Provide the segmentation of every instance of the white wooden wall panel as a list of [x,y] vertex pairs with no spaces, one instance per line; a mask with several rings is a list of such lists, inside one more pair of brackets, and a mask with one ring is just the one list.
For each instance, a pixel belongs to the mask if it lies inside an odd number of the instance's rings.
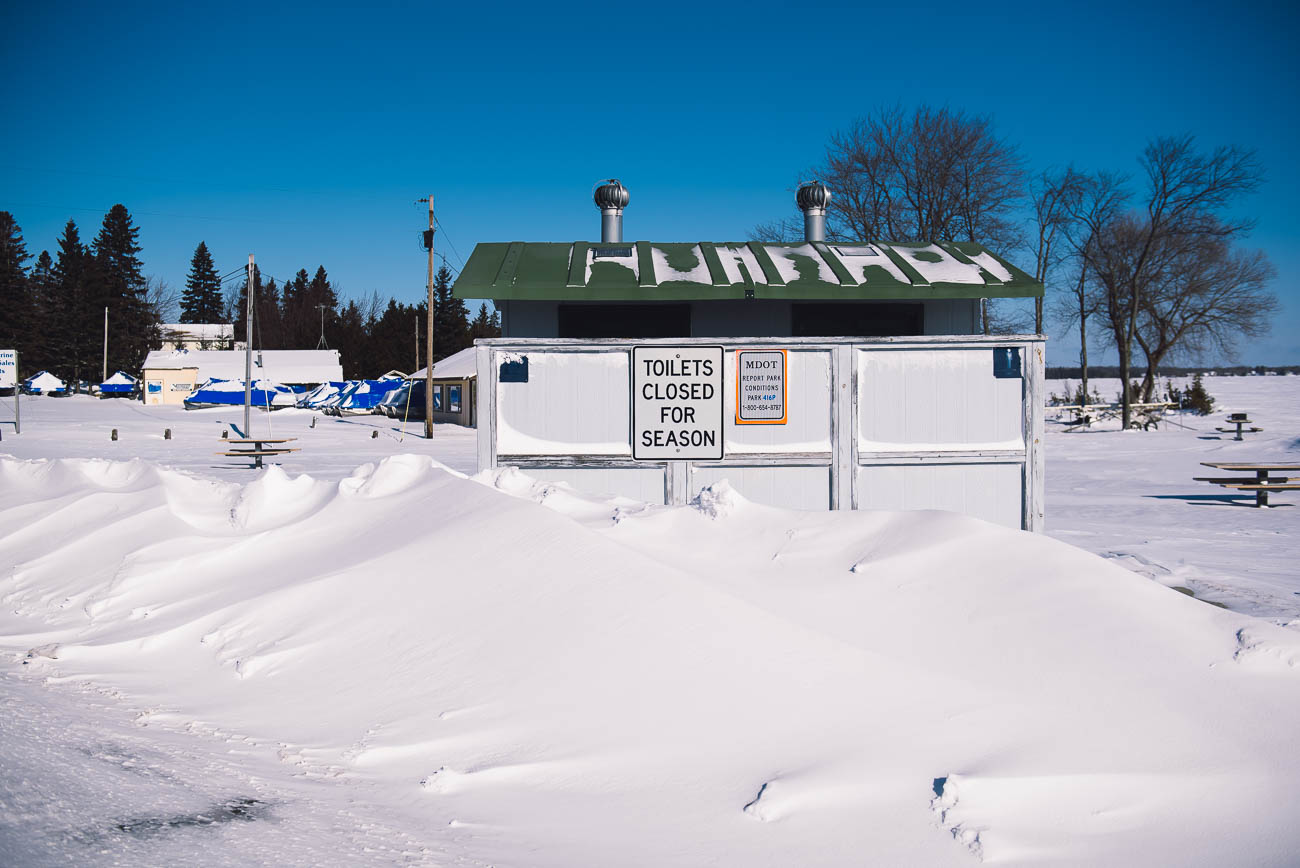
[[735,424],[736,372],[736,353],[732,346],[725,351],[725,422],[724,441],[727,454],[742,453],[829,453],[831,449],[831,350],[791,351],[787,352],[787,423],[782,425],[739,425]]
[[858,447],[861,452],[1024,449],[1022,401],[1023,379],[993,377],[993,348],[970,349],[858,350]]
[[794,509],[825,510],[830,508],[830,493],[831,475],[829,467],[769,466],[750,467],[742,466],[718,467],[697,467],[693,467],[688,496],[693,497],[702,489],[724,479],[746,499],[766,505]]
[[523,473],[541,481],[564,482],[580,491],[601,497],[618,496],[642,502],[661,505],[665,503],[664,471],[662,467],[629,468],[539,467],[527,467],[522,469]]
[[[551,353],[530,351],[522,354],[528,358],[528,383],[497,383],[497,455],[630,455],[629,422],[629,372],[627,351],[606,349],[602,351]],[[495,354],[494,364],[500,364],[503,354]]]
[[865,509],[900,509],[904,510],[937,509],[962,513],[1013,528],[1020,528],[1022,523],[1022,465],[1017,463],[917,464],[869,465],[860,467],[858,473],[858,507]]

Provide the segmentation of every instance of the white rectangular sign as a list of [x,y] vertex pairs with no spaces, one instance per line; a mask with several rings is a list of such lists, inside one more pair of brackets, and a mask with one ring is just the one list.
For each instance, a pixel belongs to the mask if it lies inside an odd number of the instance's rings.
[[632,435],[633,457],[637,460],[720,460],[723,455],[724,404],[723,399],[723,348],[719,346],[634,346],[632,352],[631,378],[632,398]]
[[786,424],[787,415],[786,380],[787,355],[784,349],[760,349],[738,350],[736,352],[736,424]]
[[17,354],[15,350],[9,349],[0,349],[0,388],[11,388],[17,386]]

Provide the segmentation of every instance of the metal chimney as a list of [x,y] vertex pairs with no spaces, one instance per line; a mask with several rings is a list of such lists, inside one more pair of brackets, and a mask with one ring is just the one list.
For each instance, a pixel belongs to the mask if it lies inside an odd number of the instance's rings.
[[799,209],[803,212],[805,241],[810,242],[825,242],[825,228],[826,212],[832,198],[831,191],[817,179],[800,185],[798,189],[796,198]]
[[594,202],[601,212],[601,243],[619,243],[623,242],[622,229],[622,214],[630,199],[629,191],[616,179],[608,179],[600,184],[594,191]]

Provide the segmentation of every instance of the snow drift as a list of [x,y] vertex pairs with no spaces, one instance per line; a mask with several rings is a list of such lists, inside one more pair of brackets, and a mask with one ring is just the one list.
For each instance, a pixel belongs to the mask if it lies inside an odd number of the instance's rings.
[[246,485],[213,481],[141,461],[0,459],[0,645],[49,673],[113,687],[175,726],[198,725],[271,744],[301,773],[375,783],[390,817],[435,835],[442,851],[498,865],[965,865],[978,859],[1016,864],[1286,864],[1300,844],[1291,795],[1300,765],[1300,637],[1294,631],[1208,606],[1055,540],[944,513],[806,513],[755,506],[721,483],[683,509],[595,499],[506,470],[469,479],[423,457],[399,454],[334,484],[270,469]]

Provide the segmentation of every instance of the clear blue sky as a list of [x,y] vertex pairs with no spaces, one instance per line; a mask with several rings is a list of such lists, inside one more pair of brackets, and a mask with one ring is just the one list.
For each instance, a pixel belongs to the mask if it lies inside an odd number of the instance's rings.
[[[33,252],[51,248],[68,217],[90,238],[110,205],[122,201],[137,218],[147,271],[181,286],[196,242],[206,240],[224,274],[255,252],[265,274],[282,277],[323,264],[347,296],[378,292],[411,301],[423,295],[424,257],[416,239],[426,217],[414,200],[433,191],[442,225],[437,247],[457,266],[479,241],[592,239],[600,223],[588,193],[596,180],[617,175],[632,189],[625,234],[655,240],[742,240],[755,223],[795,213],[790,189],[835,130],[882,105],[930,103],[993,116],[997,133],[1020,146],[1033,169],[1073,162],[1082,169],[1136,170],[1136,157],[1150,137],[1191,132],[1204,145],[1237,144],[1256,149],[1269,174],[1266,188],[1242,206],[1259,221],[1250,243],[1266,250],[1280,271],[1274,288],[1285,304],[1272,337],[1242,349],[1242,362],[1300,363],[1300,171],[1297,167],[1300,8],[1292,1],[1268,3],[919,4],[913,5],[624,4],[493,7],[488,4],[138,4],[8,3],[0,15],[5,130],[0,147],[0,209],[13,211]],[[1076,351],[1064,334],[1050,353],[1053,363],[1070,363]]]

